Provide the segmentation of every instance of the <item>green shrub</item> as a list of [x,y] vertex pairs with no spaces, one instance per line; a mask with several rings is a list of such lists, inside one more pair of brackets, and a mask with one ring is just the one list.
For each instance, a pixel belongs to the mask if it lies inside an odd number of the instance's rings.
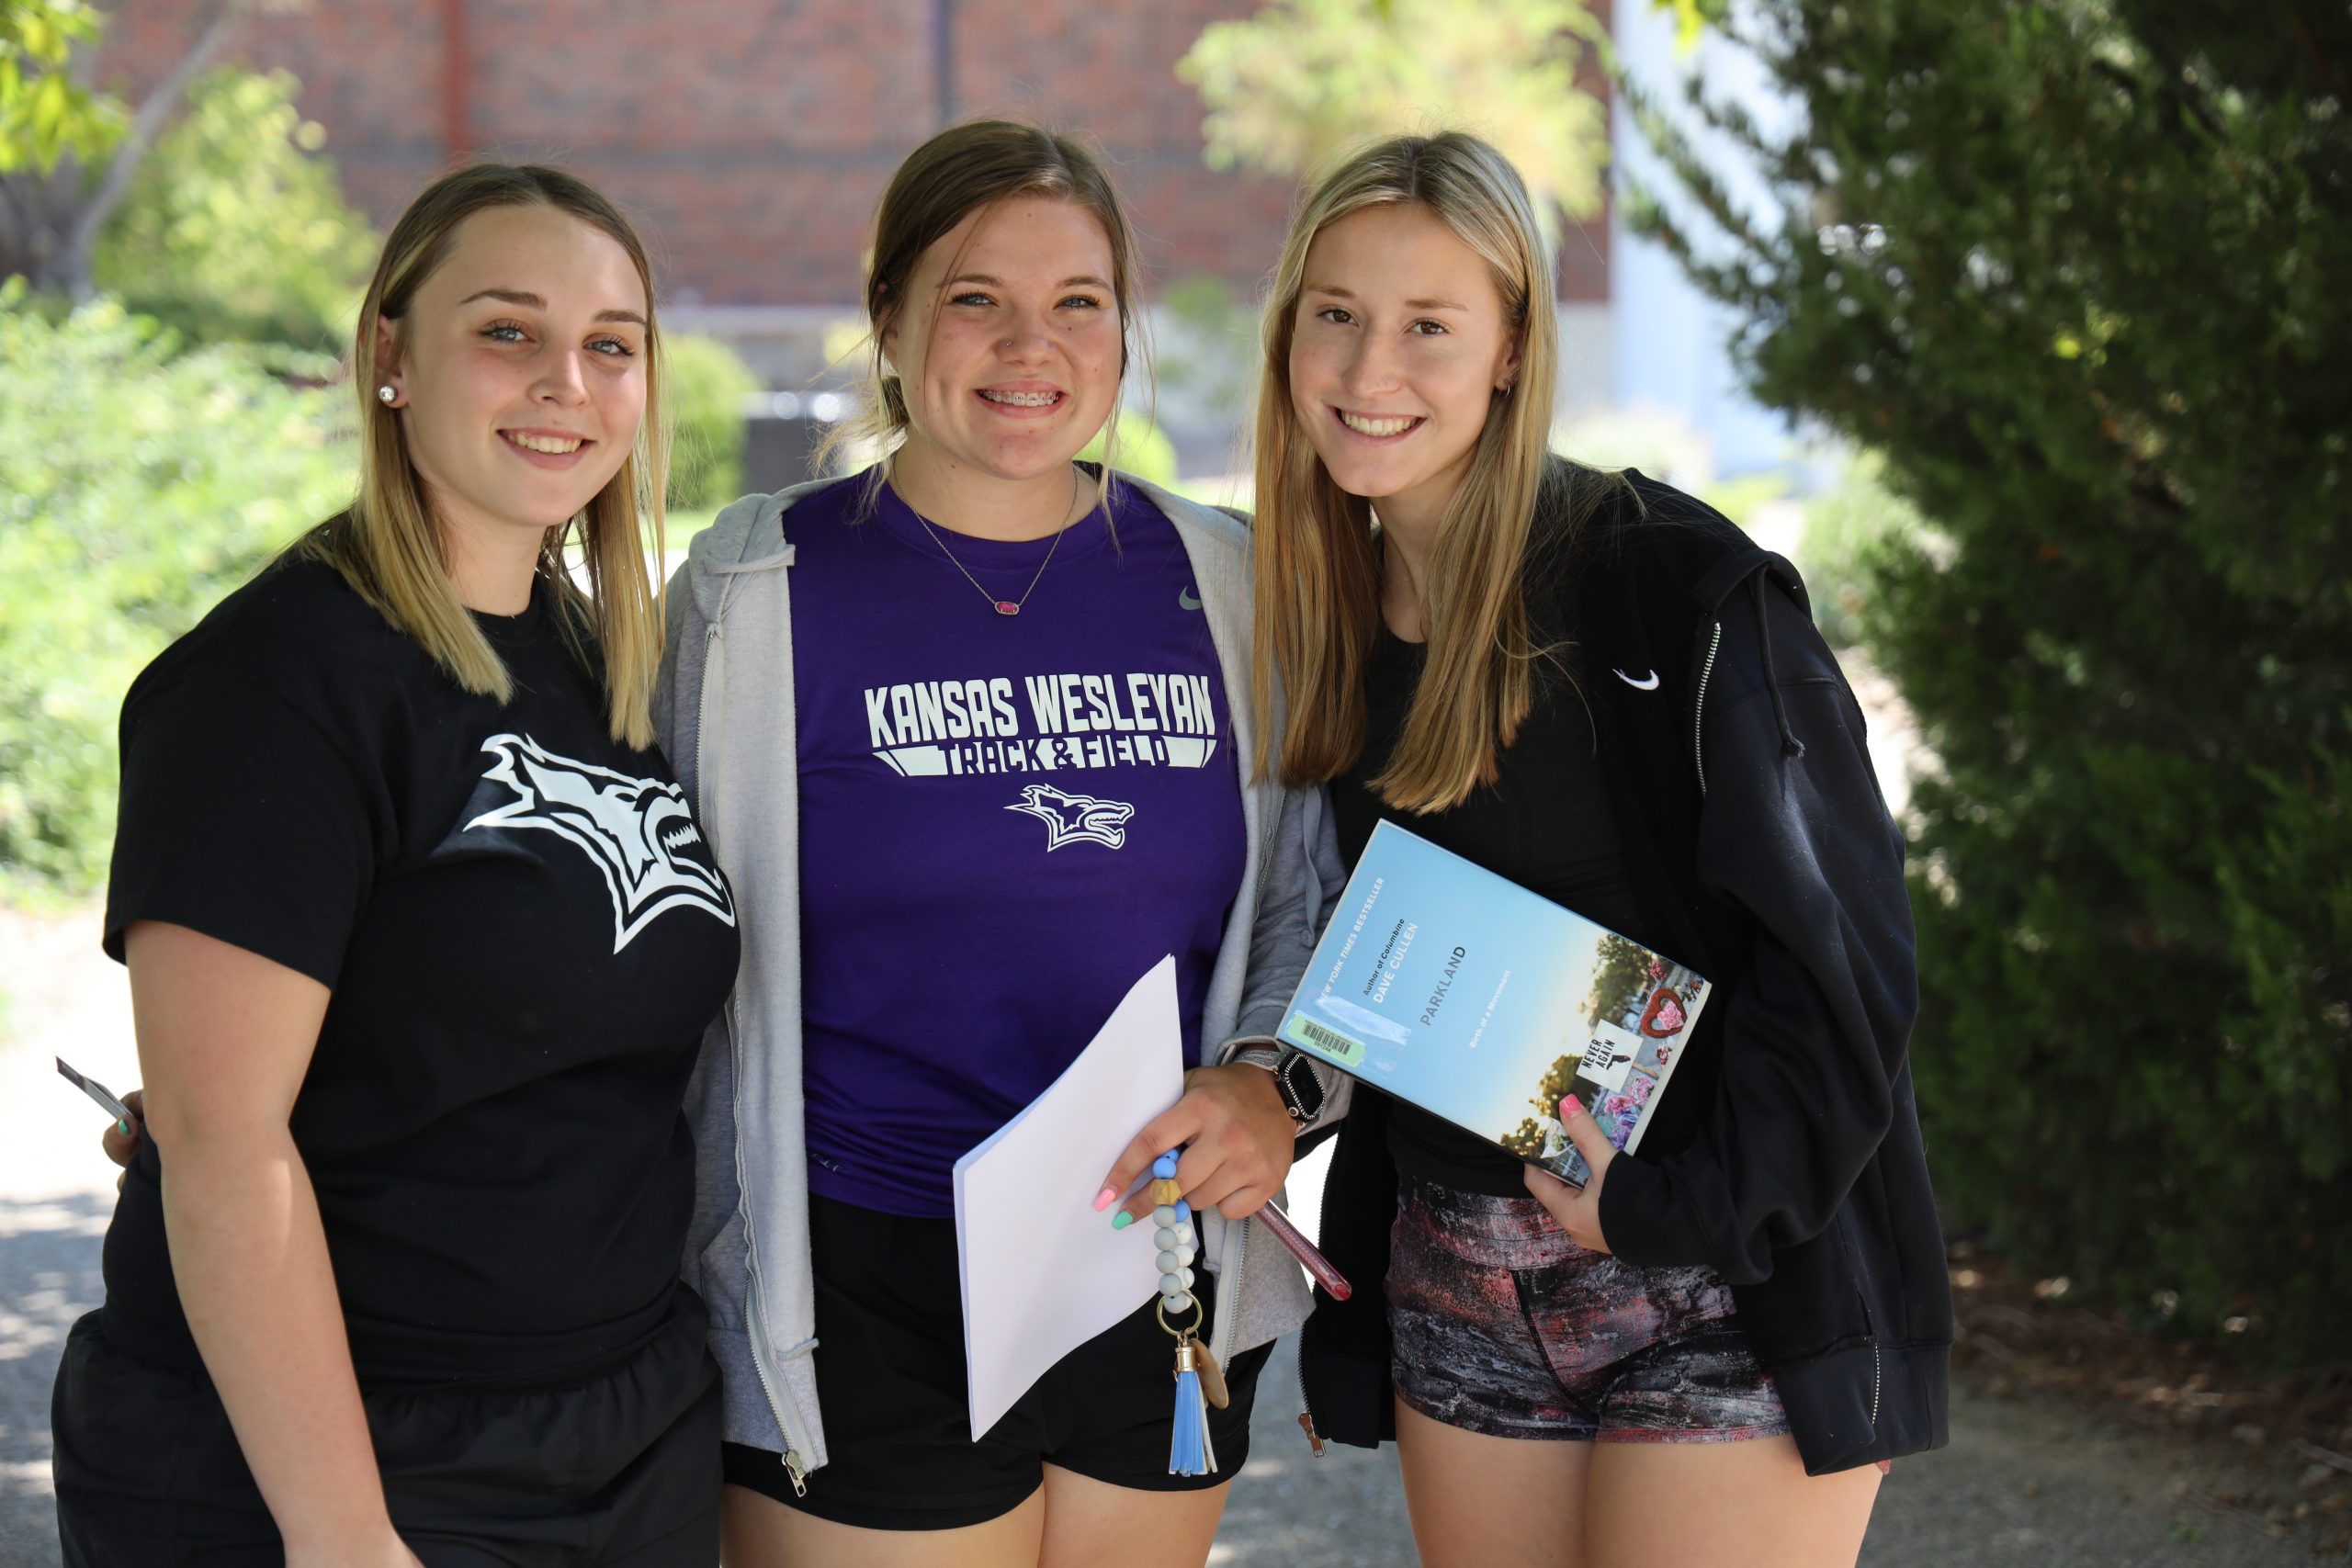
[[1874,589],[1874,577],[1899,550],[1916,548],[1934,537],[1914,507],[1884,484],[1884,457],[1866,451],[1852,458],[1838,486],[1804,502],[1804,532],[1796,554],[1809,591],[1815,620],[1833,647],[1845,649],[1861,642],[1861,614]]
[[1731,115],[1713,117],[1778,183],[1781,220],[1758,226],[1686,149],[1661,136],[1708,233],[1630,204],[1747,322],[1740,346],[1758,393],[1885,455],[1885,482],[1930,521],[1871,563],[1852,608],[1873,661],[1897,681],[1939,763],[1911,797],[1923,1004],[1911,1051],[1939,1196],[1956,1223],[2097,1299],[2177,1306],[2176,1322],[2273,1360],[2340,1361],[2352,1348],[2352,118],[2341,103],[2352,12],[2306,4],[2250,23],[2241,8],[2180,0],[1764,0],[1736,12],[1797,110],[1789,144]]
[[[1173,445],[1152,419],[1141,413],[1128,411],[1118,413],[1115,428],[1115,446],[1110,460],[1113,466],[1143,479],[1167,488],[1176,484],[1178,465]],[[1105,432],[1099,433],[1080,454],[1080,461],[1103,462],[1106,439],[1113,433],[1107,425]]]
[[1173,410],[1181,409],[1193,419],[1238,423],[1247,415],[1259,371],[1257,311],[1227,282],[1213,276],[1193,275],[1172,283],[1162,291],[1153,370],[1159,396]]
[[[107,300],[54,322],[26,308],[21,283],[0,286],[0,886],[86,891],[103,881],[113,823],[118,709],[130,681],[154,654],[305,526],[346,502],[353,486],[344,389],[288,386],[258,350],[225,344],[182,352],[171,333]],[[322,376],[332,367],[316,361],[298,367]]]
[[761,389],[757,377],[724,343],[707,337],[682,334],[664,338],[665,394],[673,425],[668,494],[669,505],[688,508],[718,507],[741,496],[746,433],[743,403]]
[[300,83],[282,70],[265,74],[232,68],[215,71],[190,85],[187,115],[156,142],[101,239],[94,263],[98,288],[199,341],[236,339],[341,353],[346,348],[375,253],[376,240],[367,220],[344,201],[333,161],[318,155],[325,132],[295,107]]

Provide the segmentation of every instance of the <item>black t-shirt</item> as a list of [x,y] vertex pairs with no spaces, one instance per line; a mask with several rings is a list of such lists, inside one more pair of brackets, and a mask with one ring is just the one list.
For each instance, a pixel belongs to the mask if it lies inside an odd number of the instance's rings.
[[[333,993],[290,1128],[314,1185],[362,1383],[523,1382],[562,1377],[629,1353],[677,1309],[677,1272],[692,1198],[692,1153],[681,1101],[703,1030],[731,986],[740,953],[732,900],[663,758],[609,739],[600,683],[562,631],[563,609],[543,583],[521,616],[477,616],[515,681],[511,703],[466,694],[322,563],[288,560],[232,594],[134,682],[121,719],[122,788],[104,940],[119,958],[125,927],[141,919],[181,924],[316,977]],[[152,1354],[184,1361],[195,1354],[170,1272],[153,1142],[134,1162],[105,1247],[108,1331]]]
[[[1425,664],[1425,646],[1407,643],[1383,626],[1367,668],[1368,730],[1364,752],[1330,786],[1341,856],[1351,871],[1377,823],[1384,818],[1611,929],[1626,931],[1638,923],[1630,869],[1595,748],[1590,716],[1571,683],[1548,672],[1516,738],[1498,759],[1499,778],[1450,810],[1417,817],[1385,805],[1366,785],[1385,766]],[[1522,1161],[1495,1145],[1404,1100],[1395,1100],[1387,1121],[1389,1144],[1400,1169],[1456,1190],[1523,1197]]]

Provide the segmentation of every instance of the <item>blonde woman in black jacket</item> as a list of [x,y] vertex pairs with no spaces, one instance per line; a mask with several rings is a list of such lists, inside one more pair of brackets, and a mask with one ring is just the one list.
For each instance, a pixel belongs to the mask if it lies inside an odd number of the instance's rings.
[[1811,622],[1796,573],[1697,502],[1635,474],[1601,475],[1546,451],[1557,349],[1549,263],[1521,181],[1491,146],[1455,134],[1384,141],[1335,169],[1308,197],[1284,249],[1267,310],[1257,457],[1258,678],[1293,699],[1264,761],[1288,783],[1327,779],[1348,861],[1385,818],[1698,968],[1718,986],[1636,1157],[1617,1153],[1584,1107],[1563,1103],[1566,1130],[1595,1172],[1577,1190],[1406,1103],[1359,1094],[1326,1189],[1324,1246],[1360,1290],[1348,1304],[1319,1297],[1301,1361],[1313,1424],[1323,1436],[1368,1446],[1396,1438],[1420,1555],[1431,1565],[1817,1564],[1855,1561],[1886,1460],[1941,1444],[1951,1309],[1904,1054],[1917,999],[1901,841],[1871,773],[1859,709]]

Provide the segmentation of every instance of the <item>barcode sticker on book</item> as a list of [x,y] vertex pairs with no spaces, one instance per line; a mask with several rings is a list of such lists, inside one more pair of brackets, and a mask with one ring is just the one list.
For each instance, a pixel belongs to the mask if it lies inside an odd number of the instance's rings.
[[1362,1064],[1366,1048],[1361,1042],[1307,1019],[1294,1017],[1291,1021],[1295,1043],[1311,1047],[1331,1056],[1345,1066]]

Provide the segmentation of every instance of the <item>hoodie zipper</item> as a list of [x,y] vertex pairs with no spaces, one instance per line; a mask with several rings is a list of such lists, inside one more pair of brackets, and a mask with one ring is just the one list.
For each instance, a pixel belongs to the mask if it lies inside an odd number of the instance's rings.
[[1313,1457],[1318,1460],[1326,1456],[1326,1440],[1317,1429],[1305,1379],[1303,1334],[1295,1356],[1295,1371],[1302,1409],[1296,1420],[1311,1447]]
[[1250,1221],[1230,1222],[1234,1228],[1233,1265],[1220,1280],[1220,1303],[1217,1320],[1211,1336],[1211,1351],[1221,1367],[1230,1364],[1239,1302],[1243,1290],[1243,1270],[1246,1266]]
[[[792,1439],[792,1423],[772,1377],[760,1342],[764,1339],[762,1299],[755,1243],[748,1224],[745,1231],[746,1311],[752,1340],[752,1360],[769,1406],[786,1440],[781,1461],[797,1496],[806,1496],[807,1462]],[[697,693],[695,749],[701,794],[707,791],[711,780],[705,761],[710,665],[720,633],[720,624],[715,618],[707,629],[704,671]],[[726,1010],[729,1049],[736,1077],[740,1082],[742,1066],[737,1043],[740,1038],[731,1003]],[[739,1192],[748,1190],[739,1128],[736,1167]]]
[[[697,766],[697,795],[708,783],[708,773],[702,765],[706,737],[707,733],[708,677],[710,661],[720,632],[719,624],[715,620],[706,628],[706,642],[702,678],[698,682],[696,714],[695,756]],[[699,798],[695,803],[698,812],[701,808]]]
[[1698,782],[1702,796],[1707,793],[1702,749],[1704,697],[1717,657],[1723,632],[1721,621],[1713,622],[1709,644],[1697,685],[1693,706],[1693,755]]
[[747,1226],[746,1244],[747,1292],[746,1310],[751,1321],[752,1359],[779,1430],[785,1434],[785,1449],[780,1458],[797,1497],[806,1497],[808,1468],[790,1434],[794,1424],[778,1394],[763,1351],[763,1307],[757,1269],[756,1255],[752,1248]]

